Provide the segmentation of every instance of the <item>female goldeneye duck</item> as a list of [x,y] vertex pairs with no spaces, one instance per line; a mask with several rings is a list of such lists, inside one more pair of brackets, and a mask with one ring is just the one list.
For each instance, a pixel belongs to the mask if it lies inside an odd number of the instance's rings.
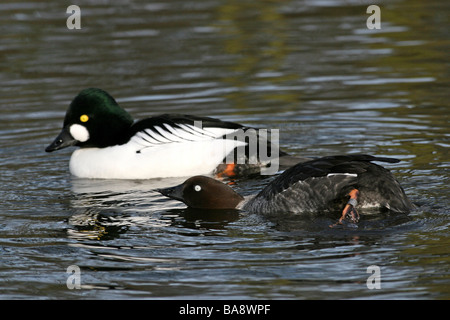
[[203,209],[241,209],[248,212],[263,214],[290,213],[294,214],[328,212],[341,211],[340,223],[348,217],[353,223],[359,221],[359,213],[369,212],[375,210],[386,210],[398,213],[408,213],[414,206],[407,197],[403,189],[390,171],[379,165],[371,162],[377,161],[394,163],[400,161],[396,159],[363,155],[349,155],[347,156],[330,156],[317,159],[298,164],[285,171],[275,179],[254,197],[244,198],[227,185],[221,182],[205,176],[193,176],[177,187],[156,190],[166,196],[184,202],[188,207]]
[[[231,176],[236,168],[235,163],[224,164],[224,160],[236,148],[247,148],[246,143],[229,137],[233,133],[250,129],[242,125],[211,118],[186,115],[161,115],[134,122],[132,117],[105,91],[95,88],[89,88],[80,92],[71,103],[64,120],[62,131],[46,149],[47,153],[71,146],[81,147],[72,154],[69,167],[73,175],[84,178],[143,179],[217,173]],[[253,169],[263,164],[249,165]],[[281,151],[280,155],[287,155]]]
[[197,209],[235,209],[245,199],[231,188],[219,181],[205,176],[195,176],[188,179],[182,184],[174,187],[162,189],[158,189],[159,192],[168,197],[184,202],[189,207]]

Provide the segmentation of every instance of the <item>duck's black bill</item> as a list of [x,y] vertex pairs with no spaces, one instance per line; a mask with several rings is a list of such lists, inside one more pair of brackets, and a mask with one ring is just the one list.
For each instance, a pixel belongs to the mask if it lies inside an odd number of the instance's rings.
[[45,150],[46,152],[50,152],[65,148],[71,146],[75,145],[78,141],[74,139],[70,133],[67,128],[63,128],[59,135],[56,138]]
[[183,193],[183,185],[178,185],[178,186],[160,189],[156,189],[156,191],[167,197],[180,201],[184,202]]

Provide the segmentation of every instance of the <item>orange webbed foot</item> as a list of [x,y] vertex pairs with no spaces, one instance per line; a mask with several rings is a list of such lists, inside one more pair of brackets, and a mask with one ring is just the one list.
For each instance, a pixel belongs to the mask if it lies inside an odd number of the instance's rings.
[[336,224],[329,226],[333,227],[339,224],[342,224],[344,220],[348,217],[352,223],[356,223],[360,220],[360,216],[357,210],[356,211],[357,202],[359,194],[359,190],[355,189],[352,189],[349,193],[350,198],[343,210],[341,216],[339,220]]

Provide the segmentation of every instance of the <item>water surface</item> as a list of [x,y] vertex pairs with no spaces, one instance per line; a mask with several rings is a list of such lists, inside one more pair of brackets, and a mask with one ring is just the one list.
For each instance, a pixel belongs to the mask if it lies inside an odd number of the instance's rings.
[[[136,299],[147,298],[232,299],[450,299],[449,243],[449,118],[448,89],[449,70],[448,5],[442,1],[381,1],[381,30],[366,29],[366,1],[168,1],[153,3],[135,0],[125,7],[119,2],[86,1],[81,6],[81,30],[66,29],[66,5],[58,1],[7,3],[0,4],[1,43],[0,132],[0,298],[5,299]],[[290,154],[313,157],[351,153],[363,153],[400,158],[400,163],[388,166],[401,182],[410,198],[420,207],[409,215],[365,217],[356,228],[329,228],[335,217],[308,219],[265,219],[259,216],[233,212],[214,217],[202,215],[155,193],[155,188],[177,184],[185,178],[126,181],[77,179],[67,172],[71,148],[47,155],[44,150],[59,132],[67,106],[78,92],[87,87],[99,87],[111,93],[136,119],[167,112],[211,116],[263,128],[280,129],[280,145]],[[262,188],[272,177],[236,181],[233,187],[243,194],[253,194]],[[81,268],[81,290],[68,290],[66,269],[73,264]],[[374,265],[381,267],[381,289],[367,289],[368,267]]]

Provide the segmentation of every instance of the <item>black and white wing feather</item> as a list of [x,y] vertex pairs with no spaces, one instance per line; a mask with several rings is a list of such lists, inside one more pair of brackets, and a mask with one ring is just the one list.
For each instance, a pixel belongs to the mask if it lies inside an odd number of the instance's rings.
[[227,122],[212,118],[206,117],[199,117],[187,115],[173,115],[165,114],[163,115],[142,120],[137,122],[132,126],[131,131],[130,139],[132,139],[144,149],[171,143],[178,143],[204,141],[219,139],[240,129],[245,130],[249,128],[233,122]]

